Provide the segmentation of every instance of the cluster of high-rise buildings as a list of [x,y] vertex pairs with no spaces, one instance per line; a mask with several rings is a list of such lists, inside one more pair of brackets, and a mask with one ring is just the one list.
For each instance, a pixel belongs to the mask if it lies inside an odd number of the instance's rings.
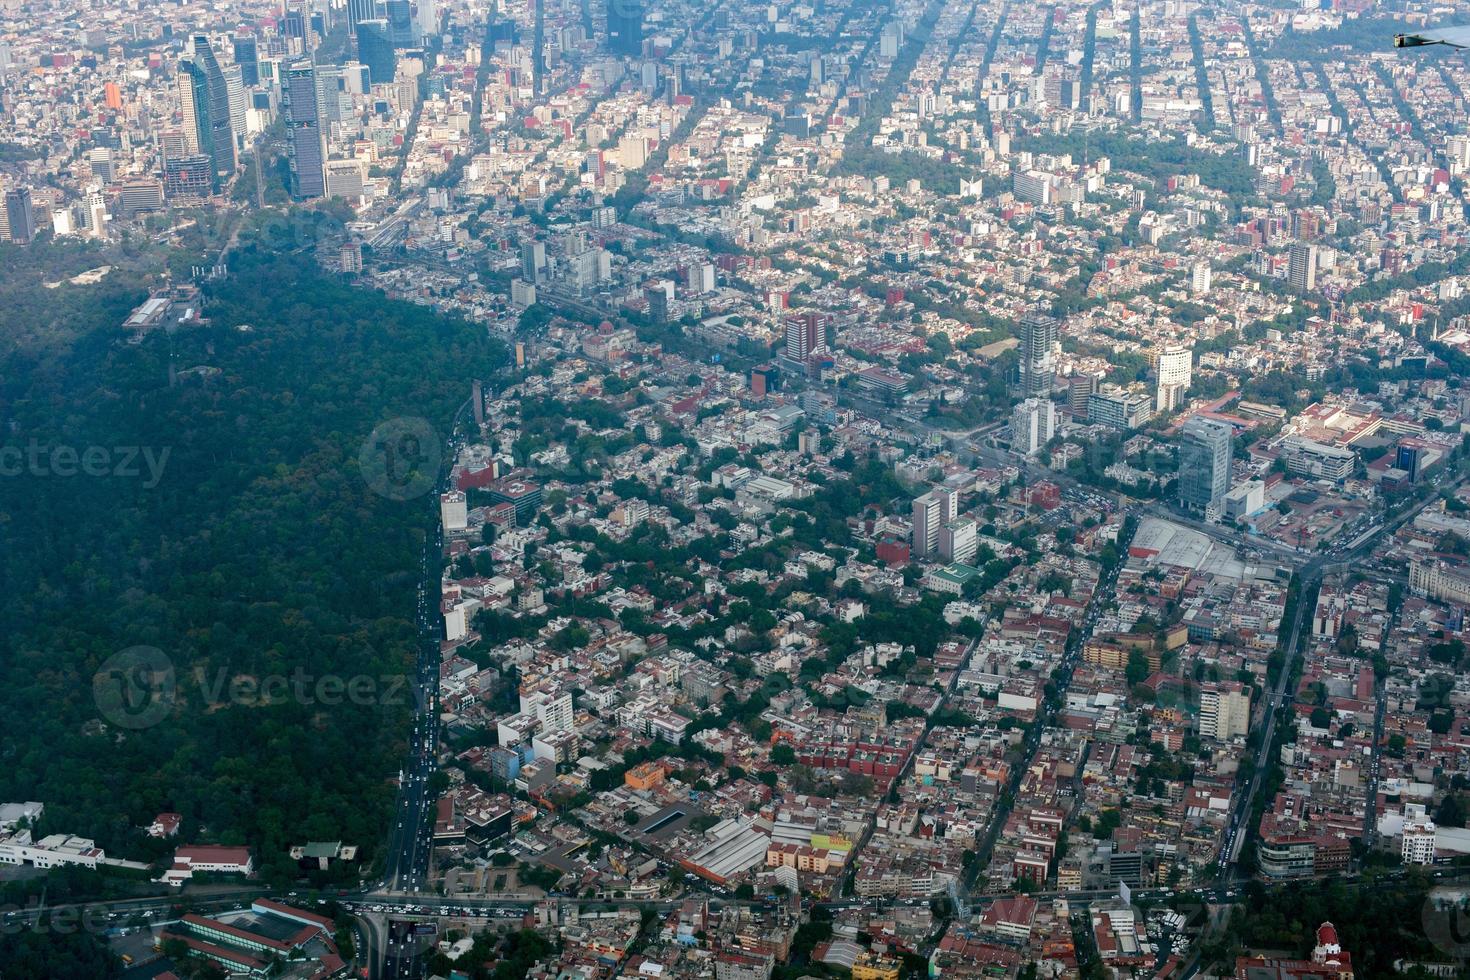
[[[1011,450],[1025,457],[1035,457],[1060,432],[1058,404],[1051,400],[1065,380],[1068,409],[1073,418],[1124,432],[1138,429],[1156,414],[1171,414],[1185,407],[1193,376],[1194,352],[1188,345],[1170,344],[1148,353],[1154,381],[1153,398],[1135,388],[1100,382],[1097,376],[1082,371],[1061,380],[1054,367],[1061,349],[1059,320],[1044,313],[1030,312],[1020,318],[1017,394],[1022,397],[1012,411],[1010,422]],[[1231,490],[1235,431],[1229,422],[1198,415],[1185,420],[1178,430],[1178,500],[1186,507],[1201,513],[1218,514],[1226,494]],[[1191,284],[1209,289],[1209,266],[1197,265],[1191,272]]]
[[[356,205],[372,194],[368,174],[393,155],[435,61],[439,38],[451,15],[466,20],[470,13],[437,0],[357,0],[340,7],[319,0],[294,0],[282,5],[245,6],[223,19],[219,11],[183,11],[185,22],[149,23],[121,10],[88,38],[95,54],[56,53],[41,30],[4,43],[4,63],[0,65],[0,100],[38,125],[37,138],[18,126],[15,141],[44,164],[31,164],[25,155],[0,178],[6,202],[0,236],[21,245],[41,234],[109,236],[109,223],[221,196],[248,166],[266,171],[237,200],[263,204],[277,175],[271,161],[284,156],[287,191],[296,200],[338,196]],[[78,120],[85,128],[63,130],[64,103],[48,113],[41,97],[45,87],[73,91],[77,104],[92,103],[96,109]],[[82,166],[58,169],[54,156],[63,132],[77,141]]]

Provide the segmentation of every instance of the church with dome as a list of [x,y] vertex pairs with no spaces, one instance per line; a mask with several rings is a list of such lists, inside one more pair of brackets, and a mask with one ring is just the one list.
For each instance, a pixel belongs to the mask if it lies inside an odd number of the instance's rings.
[[1316,942],[1309,960],[1302,960],[1271,957],[1238,957],[1235,966],[1235,980],[1354,980],[1350,953],[1343,949],[1335,926],[1330,922],[1324,922],[1316,929]]

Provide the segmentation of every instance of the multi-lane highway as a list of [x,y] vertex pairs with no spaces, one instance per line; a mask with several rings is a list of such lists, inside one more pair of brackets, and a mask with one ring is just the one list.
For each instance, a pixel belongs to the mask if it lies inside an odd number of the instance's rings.
[[392,892],[415,892],[425,885],[432,830],[432,802],[427,784],[436,764],[438,706],[437,701],[439,656],[438,617],[440,558],[442,551],[442,530],[437,529],[425,540],[421,562],[421,580],[417,592],[416,622],[420,649],[414,676],[415,717],[407,763],[399,775],[398,803],[384,863],[383,889]]
[[[377,892],[386,895],[416,895],[428,888],[436,798],[429,786],[437,768],[439,739],[440,601],[444,541],[438,497],[449,489],[452,467],[462,441],[461,429],[473,404],[467,400],[455,414],[452,434],[444,447],[433,492],[427,495],[427,506],[431,509],[434,530],[426,536],[420,557],[419,582],[416,595],[415,620],[419,647],[412,687],[415,700],[415,715],[405,767],[400,771],[397,803],[383,864],[383,875]],[[369,935],[373,948],[364,952],[373,977],[410,978],[419,976],[422,965],[414,944],[389,944],[386,935],[373,928]]]

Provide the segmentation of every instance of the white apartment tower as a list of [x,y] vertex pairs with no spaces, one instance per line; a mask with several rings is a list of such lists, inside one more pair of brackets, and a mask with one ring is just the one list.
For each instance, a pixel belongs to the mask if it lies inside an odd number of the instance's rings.
[[1201,736],[1224,741],[1247,734],[1250,722],[1250,693],[1238,682],[1204,684],[1201,689],[1201,702],[1199,718],[1199,731]]
[[1208,295],[1212,285],[1212,269],[1208,260],[1199,260],[1192,265],[1190,282],[1191,294],[1197,297]]
[[1436,851],[1436,824],[1429,818],[1423,804],[1407,804],[1405,809],[1401,848],[1401,858],[1404,864],[1427,865],[1434,863]]
[[1192,382],[1192,348],[1172,344],[1158,353],[1157,364],[1158,381],[1155,411],[1160,412],[1172,411],[1181,405]]
[[570,692],[555,694],[539,689],[528,693],[524,692],[520,694],[520,707],[523,714],[535,717],[540,724],[542,732],[567,731],[573,728],[575,715]]
[[1299,292],[1309,292],[1315,289],[1318,266],[1318,249],[1315,244],[1307,242],[1296,242],[1290,247],[1288,267],[1288,278],[1291,288]]
[[912,506],[912,551],[915,557],[929,557],[937,552],[939,529],[941,522],[939,515],[940,505],[932,493],[926,493],[914,499]]
[[978,551],[978,530],[975,520],[963,516],[947,522],[941,526],[939,533],[939,551],[941,556],[948,561],[971,565]]
[[1038,453],[1051,439],[1055,430],[1055,407],[1049,399],[1033,397],[1025,399],[1014,408],[1012,419],[1012,447],[1015,452],[1029,457]]
[[957,517],[958,495],[956,491],[946,488],[936,488],[914,499],[912,506],[912,551],[916,557],[935,557],[939,552],[941,526]]

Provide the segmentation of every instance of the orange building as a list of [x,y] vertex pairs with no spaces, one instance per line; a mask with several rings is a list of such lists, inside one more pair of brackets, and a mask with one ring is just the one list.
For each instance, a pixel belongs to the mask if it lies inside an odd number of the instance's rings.
[[657,761],[648,761],[633,767],[625,773],[625,784],[632,789],[642,791],[653,790],[663,785],[666,773],[662,764]]

